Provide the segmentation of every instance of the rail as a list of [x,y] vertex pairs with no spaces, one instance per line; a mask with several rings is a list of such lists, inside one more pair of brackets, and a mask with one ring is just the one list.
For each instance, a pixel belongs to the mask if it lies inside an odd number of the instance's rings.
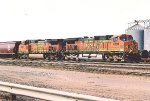
[[[30,97],[37,98],[45,100],[56,101],[118,101],[116,100],[115,100],[103,98],[93,96],[78,94],[74,93],[70,93],[56,90],[51,89],[41,88],[29,86],[17,84],[5,82],[0,82],[0,91],[2,91],[10,93],[16,96],[17,95],[21,95]],[[13,100],[15,99],[10,99]],[[16,98],[15,96],[14,98]]]

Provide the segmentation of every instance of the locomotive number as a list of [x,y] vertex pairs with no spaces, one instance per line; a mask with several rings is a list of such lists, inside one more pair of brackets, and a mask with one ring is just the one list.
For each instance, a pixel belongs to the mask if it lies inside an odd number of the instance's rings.
[[119,45],[119,43],[113,43],[113,45]]

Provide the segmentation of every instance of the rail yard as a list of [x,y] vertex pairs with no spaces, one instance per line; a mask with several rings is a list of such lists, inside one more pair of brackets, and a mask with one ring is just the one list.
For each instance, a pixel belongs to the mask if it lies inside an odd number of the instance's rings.
[[[150,92],[150,80],[149,76],[150,72],[150,64],[140,63],[119,63],[97,62],[88,62],[62,61],[54,61],[48,62],[50,61],[34,60],[35,61],[27,60],[17,60],[5,59],[1,59],[0,62],[1,66],[0,67],[1,74],[0,75],[0,79],[1,81],[14,83],[28,85],[38,87],[51,88],[55,89],[69,92],[73,92],[82,94],[86,94],[100,97],[109,98],[124,101],[139,101],[144,100],[148,101],[150,98],[149,96]],[[27,97],[17,96],[17,99],[36,101],[39,99],[27,98],[29,97]]]
[[[72,93],[89,95],[111,99],[123,101],[150,101],[150,61],[149,40],[147,39],[149,31],[145,29],[147,24],[146,23],[150,24],[150,20],[135,20],[127,30],[127,34],[112,35],[96,36],[90,37],[86,36],[82,37],[61,39],[43,39],[27,40],[4,42],[0,42],[0,81],[25,85],[36,87],[40,87],[48,89],[54,89],[68,92]],[[22,96],[17,95],[17,101],[42,101],[39,99]],[[1,92],[1,97],[6,99],[12,96],[7,93]],[[141,26],[140,23],[144,23],[144,27]],[[9,86],[12,90],[13,88]]]
[[0,0],[0,35],[1,33],[0,42],[0,101],[150,101],[150,18],[150,14],[148,13],[150,0]]

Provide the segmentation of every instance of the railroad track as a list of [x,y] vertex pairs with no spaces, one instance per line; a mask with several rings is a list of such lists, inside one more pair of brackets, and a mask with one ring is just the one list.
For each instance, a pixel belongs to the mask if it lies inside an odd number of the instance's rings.
[[124,65],[139,66],[150,66],[150,63],[146,62],[135,63],[131,63],[119,62],[121,63],[113,62],[104,62],[98,61],[100,62],[86,61],[79,61],[81,62],[77,61],[56,61],[42,60],[32,60],[20,59],[22,60],[18,59],[20,60],[16,59],[16,60],[5,58],[7,59],[0,59],[0,62],[5,62],[3,61],[8,62],[14,62],[12,61],[16,62],[17,61],[21,62],[22,61],[27,62],[31,62],[35,63],[33,62],[47,63],[54,63],[52,64],[62,62],[66,64],[84,64],[82,65],[89,64],[103,64],[118,65]]
[[33,61],[29,60],[18,60],[4,59],[0,59],[0,64],[3,65],[12,65],[25,66],[29,66],[45,68],[63,69],[70,70],[75,70],[85,72],[102,73],[114,74],[129,75],[146,76],[150,76],[150,64],[138,63],[118,63],[102,62],[86,62],[80,61],[82,62],[70,61],[52,61],[36,60]]

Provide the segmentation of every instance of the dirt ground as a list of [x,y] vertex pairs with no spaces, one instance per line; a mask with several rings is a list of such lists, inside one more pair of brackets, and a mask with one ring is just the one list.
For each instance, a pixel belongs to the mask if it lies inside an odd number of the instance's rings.
[[45,69],[28,67],[10,66],[0,66],[0,81],[4,81],[9,82],[23,84],[42,87],[51,88],[60,90],[65,91],[78,93],[91,95],[108,98],[115,99],[123,101],[150,101],[150,78],[148,77],[132,76],[122,75],[102,74],[89,73],[73,71],[60,70],[50,69]]

